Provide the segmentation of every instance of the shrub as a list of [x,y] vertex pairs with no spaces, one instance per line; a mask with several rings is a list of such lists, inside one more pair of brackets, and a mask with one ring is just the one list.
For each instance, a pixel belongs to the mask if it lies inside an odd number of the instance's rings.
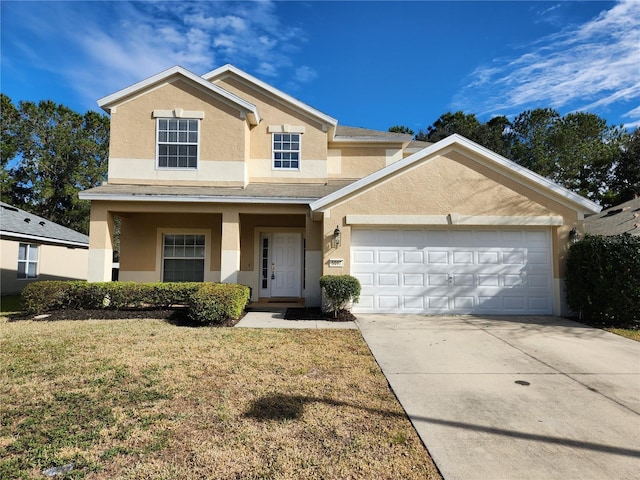
[[224,322],[228,319],[237,319],[241,316],[244,309],[249,300],[250,291],[247,286],[235,284],[204,284],[201,288],[191,295],[189,303],[189,316],[193,321],[203,324],[219,324]]
[[31,314],[40,314],[49,311],[64,308],[70,283],[65,281],[45,281],[43,282],[34,282],[27,285],[21,292],[21,300],[22,306],[25,312]]
[[572,246],[567,257],[566,268],[567,301],[570,307],[579,314],[581,319],[588,323],[618,327],[627,327],[636,328],[640,327],[640,237],[625,234],[614,236],[596,236],[588,235],[582,240]]
[[187,305],[192,294],[201,288],[204,284],[199,282],[183,283],[147,283],[125,282],[94,282],[72,281],[44,281],[32,283],[24,289],[22,294],[23,308],[27,313],[34,314],[60,309],[102,309],[115,310],[148,308],[165,309],[175,305]]
[[357,278],[349,275],[325,275],[320,278],[320,286],[323,290],[326,302],[325,306],[325,310],[331,312],[336,316],[338,311],[348,309],[349,303],[358,303],[361,290],[361,286]]

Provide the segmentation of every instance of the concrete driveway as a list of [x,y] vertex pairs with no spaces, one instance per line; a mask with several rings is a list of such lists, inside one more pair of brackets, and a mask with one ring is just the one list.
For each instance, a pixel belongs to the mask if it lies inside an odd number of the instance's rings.
[[640,479],[640,343],[560,318],[548,317],[439,317],[359,314],[357,322],[365,339],[393,389],[446,480],[469,479],[554,479],[571,480]]

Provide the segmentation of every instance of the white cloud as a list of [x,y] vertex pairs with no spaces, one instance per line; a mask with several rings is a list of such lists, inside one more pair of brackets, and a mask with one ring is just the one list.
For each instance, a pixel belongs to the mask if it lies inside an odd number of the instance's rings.
[[307,83],[314,80],[318,75],[316,71],[308,66],[304,65],[299,67],[295,70],[294,81],[302,83]]
[[[38,4],[38,9],[26,9],[22,12],[25,34],[40,38],[42,43],[55,42],[58,47],[54,55],[45,55],[43,51],[31,51],[33,62],[42,69],[61,76],[87,98],[87,105],[95,105],[95,100],[177,64],[199,75],[225,63],[232,63],[241,68],[271,77],[278,76],[286,68],[290,77],[296,76],[291,56],[297,45],[305,39],[304,31],[282,24],[272,1],[252,2],[104,2],[98,7],[91,2],[79,2],[72,5],[55,2]],[[301,75],[303,81],[311,79],[311,74]]]
[[454,106],[483,115],[504,114],[514,114],[525,108],[540,106],[578,110],[604,108],[616,103],[634,101],[640,98],[640,2],[633,0],[624,0],[585,24],[569,27],[556,34],[541,39],[530,47],[529,51],[516,58],[496,59],[491,66],[480,66],[470,76],[468,83],[454,100]]

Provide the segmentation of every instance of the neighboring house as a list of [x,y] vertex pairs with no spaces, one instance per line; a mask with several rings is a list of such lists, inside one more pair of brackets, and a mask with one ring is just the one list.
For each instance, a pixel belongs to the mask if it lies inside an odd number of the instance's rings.
[[596,235],[617,235],[627,233],[640,236],[640,198],[636,198],[619,205],[604,210],[598,214],[589,216],[585,218],[584,226],[585,232]]
[[201,76],[177,66],[101,99],[98,104],[112,115],[108,183],[79,194],[92,202],[89,262],[89,280],[109,280],[111,276],[113,218],[121,218],[120,255],[120,280],[149,281],[203,280],[242,283],[252,287],[252,299],[303,298],[308,307],[322,304],[319,277],[324,274],[353,274],[362,282],[362,293],[355,312],[558,314],[564,311],[564,259],[570,243],[568,234],[574,227],[581,231],[584,215],[598,212],[600,206],[456,134],[433,145],[413,141],[409,135],[340,126],[336,120],[229,64]]
[[29,282],[44,280],[87,280],[89,237],[85,235],[22,210],[0,201],[0,264],[1,268],[0,291],[3,295],[19,293]]

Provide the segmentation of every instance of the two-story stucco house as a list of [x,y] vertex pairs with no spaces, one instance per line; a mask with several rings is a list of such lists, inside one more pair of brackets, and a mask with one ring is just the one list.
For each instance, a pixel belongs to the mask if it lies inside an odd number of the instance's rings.
[[108,183],[80,194],[92,202],[88,279],[98,281],[111,279],[113,218],[121,218],[120,279],[139,281],[218,281],[243,283],[252,287],[252,299],[303,298],[308,307],[321,304],[319,277],[324,274],[351,274],[359,278],[363,291],[355,312],[559,314],[564,310],[564,260],[573,228],[582,229],[583,215],[599,211],[599,206],[456,134],[433,145],[412,141],[411,136],[338,125],[338,121],[229,64],[201,76],[177,66],[99,100],[99,105],[112,115]]

